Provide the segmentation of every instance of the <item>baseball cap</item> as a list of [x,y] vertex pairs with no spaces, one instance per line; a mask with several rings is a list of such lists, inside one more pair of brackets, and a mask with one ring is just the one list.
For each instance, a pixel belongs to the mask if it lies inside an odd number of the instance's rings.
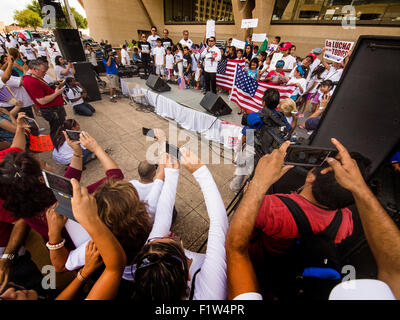
[[322,53],[322,49],[320,48],[314,48],[312,52],[317,55],[321,54]]
[[317,55],[313,53],[311,53],[306,56],[308,57],[312,57],[313,59],[314,62],[317,57]]
[[293,45],[289,42],[285,42],[282,47],[281,50],[285,51],[290,49],[292,46]]

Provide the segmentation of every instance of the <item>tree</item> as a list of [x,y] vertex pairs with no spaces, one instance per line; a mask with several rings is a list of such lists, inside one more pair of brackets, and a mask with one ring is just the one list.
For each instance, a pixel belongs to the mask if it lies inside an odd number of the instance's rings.
[[33,27],[36,32],[36,28],[42,25],[42,21],[41,16],[37,13],[29,9],[19,11],[17,10],[14,11],[14,20],[17,21],[18,25],[22,27],[26,27],[29,26]]
[[42,9],[38,1],[36,0],[32,0],[31,4],[27,4],[26,7],[26,9],[28,9],[32,11],[37,13],[41,18],[42,16]]

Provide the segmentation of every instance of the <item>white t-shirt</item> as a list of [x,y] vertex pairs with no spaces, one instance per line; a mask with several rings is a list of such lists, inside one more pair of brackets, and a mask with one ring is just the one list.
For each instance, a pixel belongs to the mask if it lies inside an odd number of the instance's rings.
[[[288,69],[292,70],[294,66],[296,63],[296,58],[290,55],[289,55],[285,57],[282,57],[282,59],[285,63],[283,70],[284,69]],[[290,72],[285,72],[285,76],[290,76]]]
[[[212,73],[216,73],[217,71],[218,62],[221,60],[221,53],[220,49],[216,46],[210,47],[202,52],[201,57],[204,58],[204,68],[205,72]],[[216,60],[212,61],[211,57],[212,59],[213,56]]]
[[164,57],[166,53],[164,47],[158,47],[158,46],[152,49],[152,54],[155,58],[155,64],[158,66],[160,66],[164,64]]
[[299,88],[297,86],[296,88],[292,95],[300,95],[300,96],[306,91],[307,81],[305,78],[300,78],[298,79],[293,77],[288,81],[287,85],[292,84],[297,84],[301,85],[302,89],[303,89],[303,93],[301,93]]
[[172,54],[167,54],[166,57],[166,68],[169,69],[173,69],[174,57]]
[[247,292],[249,293],[244,293],[237,296],[232,300],[263,300],[262,295],[258,293],[254,292]]
[[139,197],[140,200],[146,199],[152,188],[154,184],[154,182],[145,184],[137,180],[131,180],[130,183],[134,186],[138,193]]
[[200,53],[196,52],[197,53],[193,53],[191,54],[192,60],[192,71],[196,71],[198,67],[199,59],[200,61],[200,55],[201,57]]
[[36,48],[38,52],[38,56],[41,57],[45,57],[47,56],[46,52],[46,48],[43,46],[36,46]]
[[60,80],[71,77],[74,78],[74,76],[71,70],[73,69],[71,68],[70,67],[69,73],[66,75],[61,74],[61,71],[65,71],[66,69],[67,68],[60,65],[56,65],[55,67],[55,71],[57,76],[57,79]]
[[157,45],[157,39],[161,38],[157,35],[156,36],[150,35],[147,39],[147,40],[150,44],[151,45],[151,49],[155,48]]
[[[54,147],[52,154],[54,161],[61,165],[68,165],[71,163],[74,152],[74,150],[70,147],[66,141],[65,141],[58,150]],[[84,151],[85,147],[81,146]]]
[[83,98],[82,98],[75,102],[71,102],[72,99],[76,99],[80,97],[83,90],[79,87],[75,87],[74,89],[78,92],[74,92],[74,90],[70,89],[68,89],[67,93],[66,91],[66,95],[70,102],[72,106],[80,105],[80,104],[84,103],[84,102]]
[[29,60],[35,60],[36,58],[33,47],[27,46],[24,51],[25,53],[26,58]]
[[337,70],[335,67],[331,66],[330,70],[328,72],[324,78],[324,80],[331,80],[333,82],[337,82],[339,81],[341,77],[343,72],[343,68],[341,68]]
[[192,40],[190,39],[187,40],[181,39],[179,43],[182,44],[183,48],[185,46],[187,46],[190,50],[193,44]]
[[121,61],[123,65],[129,65],[130,59],[130,57],[126,49],[122,49],[121,52],[121,60],[123,61]]

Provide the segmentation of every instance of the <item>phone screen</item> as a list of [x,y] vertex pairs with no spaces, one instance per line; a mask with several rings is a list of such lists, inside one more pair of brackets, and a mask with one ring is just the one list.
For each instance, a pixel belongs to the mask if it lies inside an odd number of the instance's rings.
[[154,130],[152,129],[147,128],[143,127],[142,130],[143,135],[148,136],[154,138],[155,138]]
[[44,177],[46,184],[47,187],[51,189],[56,190],[72,197],[73,193],[73,189],[70,180],[66,178],[53,173],[42,169],[42,173]]
[[312,167],[321,166],[325,162],[328,157],[335,157],[337,154],[337,150],[324,148],[318,148],[306,146],[295,146],[297,145],[288,147],[287,153],[285,157],[284,164],[296,165],[301,166]]
[[66,130],[66,132],[70,140],[75,141],[79,141],[80,139],[80,135],[81,131]]
[[170,145],[167,141],[166,146],[166,153],[167,153],[173,157],[179,160],[181,158],[181,154],[180,153],[179,148],[173,145]]
[[39,134],[39,128],[37,123],[34,119],[27,117],[23,117],[23,121],[30,126],[30,131],[31,135],[36,136],[40,135]]

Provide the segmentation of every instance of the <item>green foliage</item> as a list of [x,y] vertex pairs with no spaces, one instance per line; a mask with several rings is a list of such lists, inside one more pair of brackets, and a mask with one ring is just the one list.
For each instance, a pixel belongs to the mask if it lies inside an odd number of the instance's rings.
[[28,9],[32,11],[37,13],[41,18],[42,16],[42,10],[40,5],[38,1],[36,0],[32,0],[32,2],[31,3],[26,5],[26,9]]
[[42,21],[41,17],[38,13],[33,11],[29,9],[19,11],[17,10],[14,11],[14,20],[17,21],[18,25],[22,27],[32,26],[36,31],[36,28],[42,25]]

